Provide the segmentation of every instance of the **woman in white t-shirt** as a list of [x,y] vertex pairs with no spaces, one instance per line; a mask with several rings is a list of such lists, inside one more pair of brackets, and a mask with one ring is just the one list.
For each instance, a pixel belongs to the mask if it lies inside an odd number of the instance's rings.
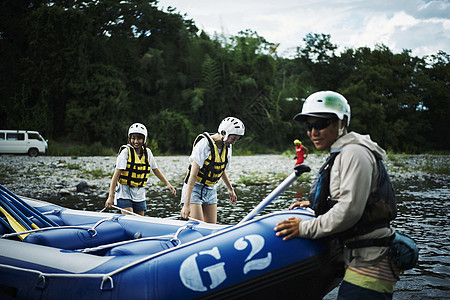
[[235,204],[237,197],[226,173],[231,155],[231,146],[244,135],[245,131],[244,123],[235,117],[227,117],[221,123],[218,129],[218,133],[213,134],[205,133],[199,135],[194,142],[194,146],[190,157],[189,158],[190,164],[183,187],[181,200],[184,204],[181,213],[181,218],[187,218],[191,217],[197,219],[210,223],[217,223],[217,194],[215,185],[221,177],[227,187],[229,192],[231,202]]
[[125,214],[129,211],[143,216],[146,209],[146,196],[145,186],[151,170],[161,181],[165,183],[170,191],[175,195],[176,190],[168,181],[163,174],[158,168],[154,157],[150,149],[146,147],[147,133],[146,127],[140,123],[135,123],[129,127],[128,136],[128,144],[121,147],[116,163],[115,171],[111,180],[109,195],[105,203],[105,207],[110,207],[114,204],[121,208],[121,212]]

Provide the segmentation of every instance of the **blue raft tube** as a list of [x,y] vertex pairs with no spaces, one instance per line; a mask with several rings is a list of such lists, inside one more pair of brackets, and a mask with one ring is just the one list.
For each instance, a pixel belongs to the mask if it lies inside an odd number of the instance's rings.
[[262,299],[285,298],[297,295],[305,299],[320,299],[340,283],[343,275],[342,250],[334,240],[325,239],[313,240],[300,238],[284,241],[276,235],[273,229],[278,222],[294,216],[306,220],[314,218],[314,213],[308,209],[288,210],[257,216],[267,205],[304,172],[310,170],[307,166],[301,165],[240,222],[235,225],[210,224],[199,221],[188,221],[75,210],[24,197],[18,197],[0,185],[0,299],[208,299],[234,299],[254,296]]

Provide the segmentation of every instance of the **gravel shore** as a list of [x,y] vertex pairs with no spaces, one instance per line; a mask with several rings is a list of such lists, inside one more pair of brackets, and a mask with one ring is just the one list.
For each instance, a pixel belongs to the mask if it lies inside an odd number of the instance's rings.
[[[67,157],[45,156],[31,157],[20,155],[0,155],[0,183],[13,192],[20,195],[36,198],[62,197],[66,195],[95,196],[106,198],[109,188],[110,179],[113,173],[116,157]],[[239,183],[244,178],[253,182],[260,180],[261,182],[274,181],[279,182],[293,171],[294,158],[283,155],[257,155],[253,156],[233,156],[228,173],[230,180],[233,184]],[[449,176],[430,173],[430,169],[449,168],[450,164],[450,156],[410,155],[398,155],[384,162],[392,179],[397,180],[412,178],[421,178],[425,180],[432,177]],[[156,160],[159,168],[167,178],[177,189],[181,189],[188,162],[188,156],[157,156]],[[312,169],[309,181],[313,178],[326,158],[326,154],[310,154],[305,162]],[[149,186],[154,190],[165,189],[165,186],[152,174],[149,179]]]

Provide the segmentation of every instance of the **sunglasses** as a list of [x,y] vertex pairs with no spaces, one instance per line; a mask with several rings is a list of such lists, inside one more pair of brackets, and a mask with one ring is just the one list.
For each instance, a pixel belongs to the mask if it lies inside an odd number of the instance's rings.
[[308,131],[312,131],[313,128],[317,130],[321,130],[326,128],[336,120],[336,118],[326,118],[328,119],[323,119],[315,122],[313,123],[306,123],[306,130]]

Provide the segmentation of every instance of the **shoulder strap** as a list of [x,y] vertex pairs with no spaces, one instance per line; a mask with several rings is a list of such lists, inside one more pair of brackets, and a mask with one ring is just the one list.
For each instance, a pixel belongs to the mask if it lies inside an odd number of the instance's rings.
[[[211,154],[212,161],[216,160],[215,159],[215,157],[214,142],[210,136],[207,132],[202,132],[204,133],[199,134],[194,141],[193,146],[194,147],[201,139],[205,138],[207,141],[209,145]],[[188,169],[188,171],[184,180],[186,184],[188,182],[190,175],[190,173],[192,166],[193,165],[189,164]],[[202,167],[205,168],[205,166]]]
[[368,247],[378,246],[381,247],[381,246],[388,247],[391,245],[394,238],[395,234],[392,235],[387,237],[375,239],[365,240],[359,240],[351,242],[345,244],[345,246],[351,249],[363,248]]
[[127,148],[129,151],[130,153],[130,147],[132,147],[131,145],[127,144],[126,145],[122,145],[119,147],[118,154],[120,154],[124,148]]
[[209,134],[210,133],[205,132],[199,135],[207,139],[209,145],[211,149],[214,149],[214,141]]
[[310,201],[311,205],[315,212],[316,216],[321,215],[327,212],[337,201],[326,200],[330,194],[329,188],[330,180],[330,171],[332,167],[337,156],[341,152],[334,152],[329,154],[330,155],[322,166],[319,172],[318,176],[313,184],[311,193],[310,194]]
[[[131,145],[127,144],[128,145],[123,145],[120,147],[119,154],[125,148],[129,149],[128,150],[128,154],[129,156],[127,162],[127,170],[128,168],[128,164],[134,165],[135,161],[135,153],[131,150],[135,150],[134,149]],[[125,184],[130,185],[131,183],[132,178],[131,175],[131,171],[128,171],[128,175],[126,176],[125,176],[121,173],[120,177],[119,178],[125,179],[127,183]]]
[[215,161],[215,147],[214,142],[210,135],[206,132],[205,132],[200,135],[201,136],[203,136],[208,142],[211,152],[211,161]]

